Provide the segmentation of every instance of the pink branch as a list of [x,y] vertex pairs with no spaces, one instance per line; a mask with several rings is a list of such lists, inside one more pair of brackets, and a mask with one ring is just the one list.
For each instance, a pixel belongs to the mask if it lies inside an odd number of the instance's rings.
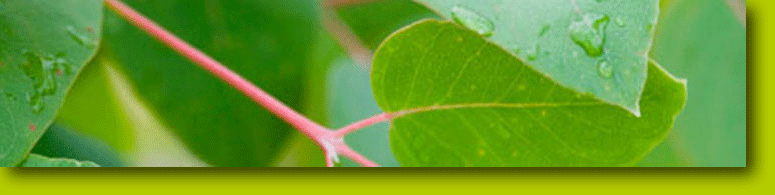
[[105,4],[138,27],[142,29],[160,41],[168,45],[182,55],[199,65],[245,94],[253,100],[290,124],[311,138],[318,137],[329,132],[327,129],[317,124],[296,112],[292,109],[226,67],[167,31],[131,8],[117,0],[106,0]]
[[[345,144],[341,141],[341,137],[348,133],[367,126],[390,119],[393,116],[389,114],[382,114],[376,116],[346,127],[340,133],[335,133],[323,127],[303,116],[259,88],[236,73],[226,67],[172,34],[129,7],[118,0],[105,0],[105,5],[138,27],[198,65],[205,69],[243,93],[250,98],[274,114],[287,122],[318,144],[323,149],[326,154],[326,165],[330,167],[333,166],[333,161],[336,156],[332,155],[339,153],[365,166],[377,166],[379,165],[369,160],[360,154],[352,150]],[[332,148],[331,143],[336,143]]]
[[326,167],[332,167],[334,166],[333,159],[328,153],[329,152],[324,152],[326,164]]
[[334,136],[338,138],[341,138],[350,133],[354,132],[358,130],[372,125],[390,120],[396,116],[395,114],[387,113],[382,113],[360,121],[353,123],[338,130],[334,132]]
[[354,161],[367,167],[377,167],[380,165],[368,159],[357,152],[356,152],[351,149],[346,145],[338,145],[337,149],[341,154],[353,160]]

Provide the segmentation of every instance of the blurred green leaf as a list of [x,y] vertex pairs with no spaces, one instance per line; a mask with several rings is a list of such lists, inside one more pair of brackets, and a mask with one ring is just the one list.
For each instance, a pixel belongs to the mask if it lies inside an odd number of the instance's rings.
[[[329,73],[328,84],[328,96],[327,101],[329,106],[328,110],[331,127],[340,128],[352,123],[362,120],[383,112],[376,103],[373,96],[369,80],[369,73],[365,65],[361,65],[342,55],[339,59],[333,62],[332,67]],[[364,128],[350,134],[345,137],[345,142],[353,149],[383,167],[395,167],[399,165],[391,150],[388,127],[388,123],[381,123]],[[346,158],[343,158],[342,166],[353,167],[360,167],[360,164],[353,162]]]
[[14,166],[20,163],[30,151],[35,143],[43,134],[52,121],[70,87],[81,69],[94,54],[100,39],[102,15],[102,3],[97,0],[62,0],[58,1],[42,0],[27,0],[23,1],[0,1],[0,83],[0,166]]
[[[103,52],[99,52],[97,56],[84,68],[67,96],[65,101],[58,115],[57,122],[73,128],[73,130],[93,136],[105,142],[119,151],[125,154],[130,153],[134,146],[134,132],[125,106],[120,103],[120,95],[110,79],[110,76],[106,69],[109,64]],[[104,163],[97,162],[104,166],[112,166]]]
[[43,156],[36,154],[30,154],[26,160],[19,167],[98,167],[100,166],[92,162],[84,161],[78,161],[70,159],[62,158],[51,158]]
[[426,18],[439,18],[432,11],[410,0],[389,0],[385,1],[376,1],[341,7],[336,10],[339,16],[363,42],[369,49],[376,49],[379,44],[389,35],[400,28],[418,20]]
[[[234,89],[118,17],[110,12],[106,17],[105,46],[116,58],[144,101],[177,136],[181,138],[192,151],[210,164],[216,166],[268,166],[278,153],[279,149],[289,135],[290,127],[267,111]],[[126,3],[167,29],[214,58],[297,110],[301,107],[305,63],[318,27],[316,1],[302,1],[269,0],[255,1],[242,0],[226,1],[185,1],[181,0],[159,1],[127,0]]]
[[70,129],[56,123],[49,128],[33,149],[32,153],[38,154],[43,156],[61,158],[66,158],[81,161],[91,161],[105,167],[119,167],[128,165],[122,161],[123,157],[112,148],[105,143],[82,133],[73,131]]
[[[688,91],[690,95],[685,110],[677,119],[670,142],[671,153],[678,155],[680,159],[687,161],[689,166],[739,167],[746,166],[746,29],[735,17],[728,4],[722,0],[673,0],[665,3],[661,15],[651,56],[658,61],[668,70],[678,76],[689,80]],[[655,154],[655,159],[664,157]]]
[[675,118],[684,106],[686,95],[685,84],[666,73],[657,65],[650,63],[647,83],[641,100],[642,116],[636,117],[620,107],[609,104],[562,86],[512,56],[501,48],[481,38],[476,32],[461,28],[451,23],[431,20],[418,23],[390,37],[380,46],[375,55],[371,81],[376,102],[386,112],[404,114],[393,120],[390,132],[391,145],[398,161],[404,166],[631,166],[663,140],[671,128]]
[[[302,110],[305,116],[321,125],[328,126],[328,121],[326,109],[327,102],[325,101],[326,93],[326,78],[329,67],[334,59],[344,53],[343,49],[337,44],[336,40],[327,33],[319,33],[315,41],[309,58],[308,67],[306,73],[306,83],[304,91],[304,109]],[[298,132],[293,132],[292,138],[289,139],[283,147],[283,157],[276,162],[276,166],[291,167],[321,167],[325,166],[325,156],[319,146],[306,136]]]
[[638,103],[646,80],[648,53],[653,37],[653,30],[658,14],[658,0],[616,1],[579,0],[508,1],[492,0],[470,1],[466,0],[418,0],[441,15],[480,33],[484,37],[520,57],[528,65],[545,74],[562,85],[584,93],[589,93],[606,102],[623,107],[634,113],[639,113]]

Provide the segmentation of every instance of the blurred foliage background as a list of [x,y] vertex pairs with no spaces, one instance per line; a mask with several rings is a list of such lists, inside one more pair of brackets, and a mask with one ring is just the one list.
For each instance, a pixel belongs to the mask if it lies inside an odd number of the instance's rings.
[[[57,120],[35,147],[34,152],[42,155],[93,161],[105,166],[324,166],[323,154],[312,142],[234,90],[127,23],[110,11],[106,11],[100,54],[84,69],[66,100]],[[368,55],[393,31],[422,18],[437,18],[435,14],[408,0],[385,0],[343,5],[317,1],[249,0],[158,1],[144,0],[123,0],[128,4],[269,92],[317,122],[332,128],[337,128],[381,112],[374,101],[370,89]],[[746,165],[746,16],[744,0],[663,0],[651,57],[676,76],[688,79],[689,100],[668,138],[643,159],[639,166],[658,167],[670,166],[737,167]],[[391,153],[387,135],[388,124],[380,124],[345,137],[352,148],[384,166],[400,166]],[[339,166],[358,166],[344,159]]]

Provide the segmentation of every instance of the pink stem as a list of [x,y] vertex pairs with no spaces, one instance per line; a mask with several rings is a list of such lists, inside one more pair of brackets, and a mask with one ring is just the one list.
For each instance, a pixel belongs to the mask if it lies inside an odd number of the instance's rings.
[[[323,127],[303,116],[259,88],[239,75],[167,31],[142,15],[118,0],[105,0],[105,5],[138,27],[187,58],[226,82],[245,94],[250,98],[277,116],[281,118],[293,126],[318,144],[326,152],[326,165],[330,167],[333,166],[333,160],[328,153],[334,151],[329,151],[323,146],[321,138],[334,139],[339,139],[335,135],[344,135],[348,133],[367,126],[390,119],[393,116],[389,114],[382,114],[348,126],[344,128],[347,130],[337,134]],[[345,144],[342,143],[335,147],[335,150],[343,155],[365,166],[377,166],[379,165],[369,160],[360,154],[352,150]]]
[[337,149],[341,154],[362,165],[368,167],[377,167],[380,165],[368,159],[357,152],[356,152],[351,149],[346,145],[338,145]]
[[324,152],[326,164],[326,167],[332,167],[334,166],[333,159],[328,153],[329,152]]
[[309,137],[314,139],[330,132],[330,131],[303,116],[248,81],[242,77],[208,56],[167,31],[131,8],[117,0],[105,0],[106,6],[112,9],[135,25],[160,41],[168,45],[176,51],[215,75],[246,95],[253,100],[293,126]]
[[353,123],[338,130],[334,132],[334,137],[341,138],[350,133],[354,132],[358,130],[372,125],[390,120],[396,116],[395,114],[387,113],[382,113],[360,121]]

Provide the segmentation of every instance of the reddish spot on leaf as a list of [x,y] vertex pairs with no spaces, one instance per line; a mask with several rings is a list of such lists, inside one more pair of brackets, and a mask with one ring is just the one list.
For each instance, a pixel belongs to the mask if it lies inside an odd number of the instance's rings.
[[62,70],[60,69],[59,68],[56,72],[57,75],[61,76],[62,74]]
[[32,123],[30,123],[29,126],[29,128],[31,132],[35,132],[36,128],[36,125]]
[[92,27],[88,26],[87,25],[86,29],[89,33],[93,33],[94,31],[94,29]]

